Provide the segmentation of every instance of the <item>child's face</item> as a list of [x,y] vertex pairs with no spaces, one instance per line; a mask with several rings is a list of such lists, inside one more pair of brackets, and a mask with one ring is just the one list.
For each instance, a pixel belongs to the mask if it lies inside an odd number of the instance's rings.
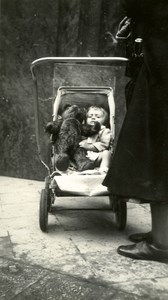
[[87,119],[86,121],[88,125],[94,125],[94,124],[96,121],[100,123],[100,125],[103,125],[104,123],[105,118],[104,114],[101,110],[92,108],[90,109],[89,110],[87,114]]

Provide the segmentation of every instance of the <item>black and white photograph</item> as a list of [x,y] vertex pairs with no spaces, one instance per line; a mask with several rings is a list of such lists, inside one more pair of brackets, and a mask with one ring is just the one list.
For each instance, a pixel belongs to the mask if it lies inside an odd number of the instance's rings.
[[168,300],[168,0],[0,0],[0,300],[161,300]]

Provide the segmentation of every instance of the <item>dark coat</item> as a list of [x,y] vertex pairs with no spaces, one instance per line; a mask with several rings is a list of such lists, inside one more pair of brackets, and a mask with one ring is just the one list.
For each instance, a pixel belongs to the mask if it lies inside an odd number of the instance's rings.
[[137,32],[143,39],[143,48],[144,58],[138,72],[135,77],[134,71],[134,88],[128,93],[129,97],[129,104],[125,119],[119,137],[116,149],[111,161],[111,165],[103,184],[107,186],[112,193],[124,197],[142,199],[146,201],[168,201],[168,0],[162,0],[158,1],[154,0],[127,0],[126,3],[127,15],[132,18],[133,34],[135,38]]

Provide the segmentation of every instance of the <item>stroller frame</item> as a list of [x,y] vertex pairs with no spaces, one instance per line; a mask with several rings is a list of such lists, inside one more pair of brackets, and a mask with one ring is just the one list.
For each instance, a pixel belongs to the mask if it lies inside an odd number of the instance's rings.
[[[94,63],[103,62],[103,65],[108,66],[125,66],[127,59],[122,57],[57,57],[43,57],[45,58],[40,58],[32,62],[30,68],[35,89],[34,107],[35,115],[35,129],[37,146],[39,159],[46,169],[48,174],[45,178],[45,187],[41,190],[39,212],[39,223],[40,229],[44,232],[46,232],[48,228],[48,213],[51,212],[52,207],[57,197],[66,196],[73,196],[72,192],[62,192],[57,184],[56,177],[62,177],[57,175],[57,171],[54,170],[54,165],[52,169],[46,164],[42,158],[41,153],[40,141],[39,118],[39,103],[37,78],[36,75],[35,68],[39,65],[47,63],[69,63],[67,62],[76,63],[86,63],[90,62]],[[124,230],[126,225],[127,219],[127,208],[126,201],[123,201],[124,199],[114,195],[107,191],[95,197],[104,195],[108,196],[110,201],[110,209],[115,217],[116,224],[119,230]],[[60,99],[58,96],[64,89],[71,92],[86,91],[84,92],[105,91],[111,92],[114,90],[110,87],[102,86],[101,87],[91,86],[88,87],[84,86],[62,86],[58,88],[57,93],[53,107],[53,121],[57,118],[58,110],[59,112]],[[114,139],[115,133],[113,124],[113,129],[112,136]],[[75,196],[83,196],[85,195],[76,193]],[[115,120],[109,120],[110,124]],[[90,194],[85,196],[90,197]],[[51,150],[54,151],[54,149]]]

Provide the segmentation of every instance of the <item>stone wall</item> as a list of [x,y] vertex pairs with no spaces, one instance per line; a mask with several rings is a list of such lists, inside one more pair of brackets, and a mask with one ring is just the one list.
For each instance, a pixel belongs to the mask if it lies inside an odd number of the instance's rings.
[[[1,52],[0,79],[0,129],[1,133],[0,138],[0,175],[37,179],[43,179],[47,172],[38,160],[34,126],[34,111],[33,107],[34,95],[34,89],[30,71],[30,63],[37,58],[47,56],[105,56],[124,55],[122,46],[116,44],[115,39],[110,38],[115,36],[119,20],[122,18],[121,1],[98,0],[94,1],[90,0],[34,0],[1,0],[0,48]],[[44,123],[51,119],[51,101],[53,98],[53,65],[49,64],[38,68],[37,73],[39,87],[40,109],[40,113]],[[124,100],[121,100],[119,106],[122,110],[121,116],[123,114]],[[62,72],[62,79],[66,75]],[[44,139],[48,138],[44,135]]]

